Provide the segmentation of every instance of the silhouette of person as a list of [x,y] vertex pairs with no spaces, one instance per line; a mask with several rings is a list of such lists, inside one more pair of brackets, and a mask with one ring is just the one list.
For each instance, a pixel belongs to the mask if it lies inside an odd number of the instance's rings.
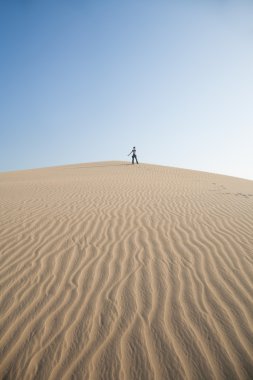
[[132,164],[134,164],[134,160],[135,158],[137,165],[138,163],[136,152],[136,148],[134,146],[132,150],[128,155],[128,157],[131,153],[132,155]]

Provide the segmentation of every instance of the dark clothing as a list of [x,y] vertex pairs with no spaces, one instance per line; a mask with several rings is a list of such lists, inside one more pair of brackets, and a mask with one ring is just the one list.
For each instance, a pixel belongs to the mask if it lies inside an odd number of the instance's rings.
[[137,157],[136,154],[136,150],[134,146],[132,150],[128,155],[128,157],[131,153],[132,155],[132,164],[134,164],[134,160],[135,158],[137,165],[138,163]]
[[137,157],[135,153],[133,153],[132,158],[132,164],[134,164],[134,160],[135,158],[137,165],[138,163]]

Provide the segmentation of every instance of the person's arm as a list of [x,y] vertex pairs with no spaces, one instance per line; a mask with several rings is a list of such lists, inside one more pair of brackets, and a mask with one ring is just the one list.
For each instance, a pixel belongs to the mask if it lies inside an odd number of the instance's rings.
[[132,151],[127,155],[129,156],[133,151]]

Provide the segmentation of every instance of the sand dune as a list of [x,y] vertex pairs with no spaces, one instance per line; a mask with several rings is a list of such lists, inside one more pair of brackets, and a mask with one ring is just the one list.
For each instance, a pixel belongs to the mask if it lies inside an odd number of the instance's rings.
[[0,173],[0,280],[1,286],[0,313],[0,378],[5,379],[143,379],[253,379],[253,182],[226,176],[145,164],[132,166],[124,162],[105,162],[7,173]]

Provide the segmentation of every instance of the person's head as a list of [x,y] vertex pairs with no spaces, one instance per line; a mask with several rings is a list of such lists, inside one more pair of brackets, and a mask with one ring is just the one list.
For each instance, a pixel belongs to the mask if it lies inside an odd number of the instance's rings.
[[132,148],[135,149],[135,147]]

